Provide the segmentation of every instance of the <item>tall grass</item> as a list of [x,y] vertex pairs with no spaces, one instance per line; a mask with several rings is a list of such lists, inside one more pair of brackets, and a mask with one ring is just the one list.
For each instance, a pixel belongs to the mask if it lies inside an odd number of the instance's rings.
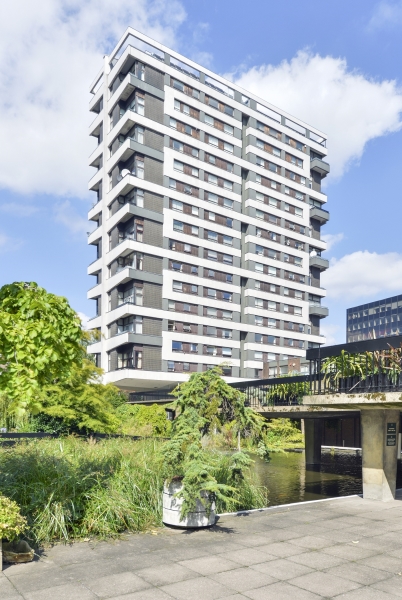
[[[3,494],[13,499],[20,505],[22,514],[27,517],[29,526],[28,536],[38,544],[58,540],[68,541],[90,536],[108,537],[115,536],[124,531],[142,531],[162,525],[163,453],[163,443],[155,440],[134,441],[125,439],[109,439],[95,444],[71,436],[57,440],[38,440],[18,443],[15,447],[0,449],[0,489]],[[248,473],[238,486],[236,497],[219,507],[218,512],[261,507],[267,504],[266,492],[254,480],[252,474]],[[231,476],[228,457],[221,453],[206,451],[207,455],[216,467],[219,481],[223,483],[229,481]]]

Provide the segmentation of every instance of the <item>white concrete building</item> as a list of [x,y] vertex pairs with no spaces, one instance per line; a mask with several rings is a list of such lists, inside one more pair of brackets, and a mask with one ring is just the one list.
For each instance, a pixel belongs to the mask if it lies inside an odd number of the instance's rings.
[[98,224],[87,240],[96,248],[96,258],[87,271],[97,280],[87,296],[96,301],[96,315],[88,324],[102,333],[101,340],[89,348],[105,372],[105,380],[131,391],[163,389],[185,379],[192,372],[225,362],[228,381],[268,376],[267,361],[305,356],[305,350],[326,341],[320,334],[320,319],[329,313],[320,303],[326,292],[320,286],[320,273],[329,263],[320,256],[326,246],[320,236],[320,227],[330,218],[324,207],[328,197],[321,192],[321,180],[329,172],[325,135],[318,130],[134,30],[128,29],[104,64],[91,86],[90,110],[96,115],[88,132],[98,140],[89,162],[96,170],[88,186],[97,196],[88,218]]

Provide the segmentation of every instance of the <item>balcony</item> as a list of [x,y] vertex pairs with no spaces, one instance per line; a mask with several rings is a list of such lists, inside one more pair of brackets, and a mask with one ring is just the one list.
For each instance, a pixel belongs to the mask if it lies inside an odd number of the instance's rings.
[[92,136],[99,137],[100,133],[100,130],[103,124],[103,119],[104,115],[102,110],[95,118],[89,127],[89,135]]
[[315,206],[312,206],[310,210],[310,218],[314,219],[318,221],[323,224],[329,221],[329,212],[323,209],[319,208]]
[[329,262],[328,260],[321,257],[322,256],[315,255],[311,256],[310,254],[309,261],[309,265],[310,267],[314,267],[320,270],[321,271],[323,271],[329,268]]
[[309,315],[317,316],[319,318],[323,318],[327,317],[329,313],[329,309],[316,302],[310,302],[309,305]]
[[102,227],[100,226],[93,231],[88,233],[88,245],[97,243],[102,236]]
[[329,174],[330,170],[330,165],[322,160],[317,158],[313,158],[313,160],[311,160],[310,166],[310,170],[313,170],[320,174],[321,178],[324,178]]
[[161,347],[162,345],[162,337],[158,336],[143,334],[139,334],[132,332],[127,331],[119,334],[110,338],[106,342],[106,347],[107,351],[117,348],[126,344],[130,344],[149,345]]

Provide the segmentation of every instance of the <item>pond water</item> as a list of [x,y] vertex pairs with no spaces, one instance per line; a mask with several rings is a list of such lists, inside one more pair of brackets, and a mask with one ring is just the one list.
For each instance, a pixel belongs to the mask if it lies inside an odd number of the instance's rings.
[[[268,463],[253,455],[255,461],[254,468],[262,485],[266,486],[269,491],[269,502],[270,506],[357,494],[362,493],[362,477],[361,456],[354,452],[338,451],[334,453],[322,450],[322,462],[320,466],[310,466],[306,469],[304,452],[295,452],[273,453]],[[402,472],[399,464],[397,487],[402,487]]]

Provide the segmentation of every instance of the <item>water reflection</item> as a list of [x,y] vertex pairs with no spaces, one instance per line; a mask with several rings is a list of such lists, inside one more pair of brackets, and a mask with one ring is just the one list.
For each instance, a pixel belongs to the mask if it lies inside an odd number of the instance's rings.
[[309,466],[307,471],[305,464],[304,452],[291,452],[272,454],[270,462],[266,463],[257,457],[252,457],[256,460],[254,467],[262,484],[268,486],[271,506],[290,503],[356,494],[362,493],[361,456],[344,452],[338,452],[332,454],[323,450],[322,457],[322,464],[318,466]]
[[[362,493],[362,462],[361,455],[344,451],[333,452],[322,450],[322,462],[320,466],[310,466],[306,470],[304,452],[272,453],[270,462],[265,462],[257,456],[252,456],[255,461],[254,468],[259,477],[260,483],[268,487],[269,491],[270,506],[334,497],[344,496]],[[397,488],[402,488],[402,463],[398,460]]]

